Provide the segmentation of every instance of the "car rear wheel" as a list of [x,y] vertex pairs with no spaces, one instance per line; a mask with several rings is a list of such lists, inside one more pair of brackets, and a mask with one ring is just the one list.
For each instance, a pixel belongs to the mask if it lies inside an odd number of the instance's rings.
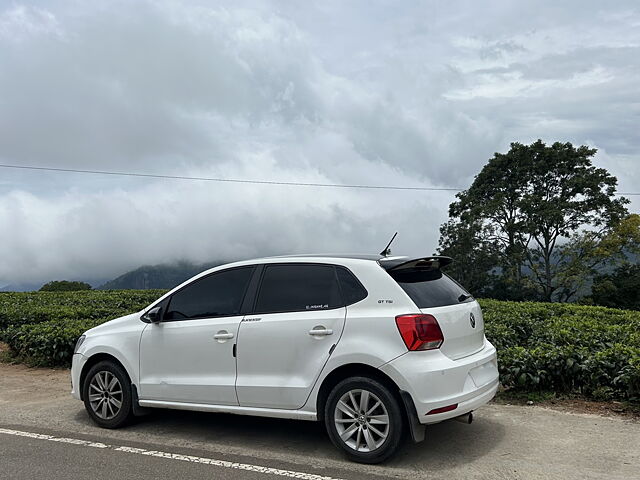
[[86,376],[83,387],[83,396],[85,407],[90,416],[95,423],[104,428],[118,428],[127,424],[132,415],[132,398],[130,382],[126,373],[122,367],[115,362],[107,361],[102,361],[91,367]]
[[325,424],[332,442],[352,460],[363,463],[380,463],[395,453],[400,445],[403,433],[403,420],[401,408],[397,400],[388,388],[378,381],[364,377],[353,377],[344,380],[335,386],[329,394],[325,407]]

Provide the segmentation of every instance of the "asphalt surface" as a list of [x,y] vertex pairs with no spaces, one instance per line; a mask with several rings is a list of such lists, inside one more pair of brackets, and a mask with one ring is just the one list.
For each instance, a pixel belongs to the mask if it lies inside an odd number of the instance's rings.
[[640,478],[640,423],[627,419],[561,412],[538,407],[514,406],[491,404],[477,411],[472,426],[449,421],[428,428],[426,441],[419,444],[406,443],[396,457],[383,465],[369,466],[349,462],[331,444],[322,427],[316,423],[218,414],[159,410],[122,430],[103,430],[91,424],[80,402],[70,398],[69,371],[38,369],[0,364],[0,478],[17,479],[60,478],[107,479],[220,478],[303,478],[315,480],[320,476],[338,479],[383,478],[478,479],[582,479],[586,478],[625,479]]
[[[258,479],[280,478],[280,476],[227,467],[223,467],[186,460],[178,460],[118,451],[107,448],[90,448],[85,446],[34,439],[17,436],[8,441],[4,437],[0,449],[0,465],[3,480],[44,478],[53,479],[74,478],[86,480],[118,480],[133,478],[144,480],[173,479]],[[25,460],[25,454],[38,461]]]

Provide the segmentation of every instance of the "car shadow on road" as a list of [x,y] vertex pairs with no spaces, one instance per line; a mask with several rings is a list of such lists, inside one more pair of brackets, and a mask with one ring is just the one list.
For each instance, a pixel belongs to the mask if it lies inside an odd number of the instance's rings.
[[[176,446],[198,443],[211,443],[244,449],[260,450],[266,453],[276,452],[302,456],[312,455],[315,460],[323,458],[340,461],[345,459],[331,443],[322,424],[315,422],[278,419],[227,414],[157,409],[149,415],[138,419],[125,430],[148,436],[166,435],[175,441]],[[384,465],[401,468],[418,468],[423,471],[436,471],[442,468],[465,464],[489,454],[505,437],[504,426],[489,417],[483,417],[479,411],[471,425],[448,421],[427,427],[425,442],[417,443],[407,440],[396,456]],[[79,411],[75,420],[99,431],[89,420],[84,411]]]
[[491,453],[497,446],[501,444],[505,436],[505,426],[493,419],[478,413],[475,417],[473,423],[469,425],[450,420],[429,426],[427,426],[425,440],[419,443],[408,441],[398,453],[387,465],[406,468],[412,466],[419,468],[424,471],[440,471],[469,463]]

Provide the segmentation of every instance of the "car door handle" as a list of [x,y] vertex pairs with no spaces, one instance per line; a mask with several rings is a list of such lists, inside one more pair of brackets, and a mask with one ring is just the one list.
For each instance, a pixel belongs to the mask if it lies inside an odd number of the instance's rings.
[[315,327],[309,331],[309,335],[314,336],[325,336],[332,335],[334,330],[323,327]]
[[213,336],[214,339],[219,340],[223,340],[230,339],[234,337],[234,334],[226,331],[220,331]]

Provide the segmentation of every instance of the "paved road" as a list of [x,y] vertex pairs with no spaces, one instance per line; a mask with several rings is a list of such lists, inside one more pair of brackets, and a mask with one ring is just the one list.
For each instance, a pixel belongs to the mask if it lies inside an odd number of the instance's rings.
[[396,458],[382,466],[365,466],[346,461],[330,443],[321,426],[314,423],[214,414],[160,410],[123,430],[103,430],[96,427],[87,418],[82,405],[68,396],[69,386],[68,371],[36,369],[0,364],[0,478],[24,479],[91,478],[124,480],[136,478],[284,478],[292,476],[314,480],[316,475],[340,479],[370,478],[376,476],[388,478],[475,479],[513,478],[518,479],[573,479],[596,478],[621,479],[640,478],[640,423],[622,419],[559,412],[537,407],[490,405],[479,410],[472,426],[449,421],[429,428],[427,440],[420,444],[407,443]]
[[[18,480],[43,478],[52,479],[74,478],[88,480],[118,480],[133,478],[144,480],[173,479],[257,479],[280,478],[279,473],[286,475],[288,471],[279,471],[275,474],[263,473],[251,469],[252,465],[238,464],[234,467],[207,463],[203,457],[195,457],[191,451],[188,457],[184,455],[185,460],[146,455],[149,450],[144,449],[145,455],[114,449],[119,447],[89,447],[81,445],[48,441],[20,436],[14,436],[9,439],[4,438],[0,446],[0,465],[3,479],[14,479]],[[25,461],[26,454],[37,461]]]

